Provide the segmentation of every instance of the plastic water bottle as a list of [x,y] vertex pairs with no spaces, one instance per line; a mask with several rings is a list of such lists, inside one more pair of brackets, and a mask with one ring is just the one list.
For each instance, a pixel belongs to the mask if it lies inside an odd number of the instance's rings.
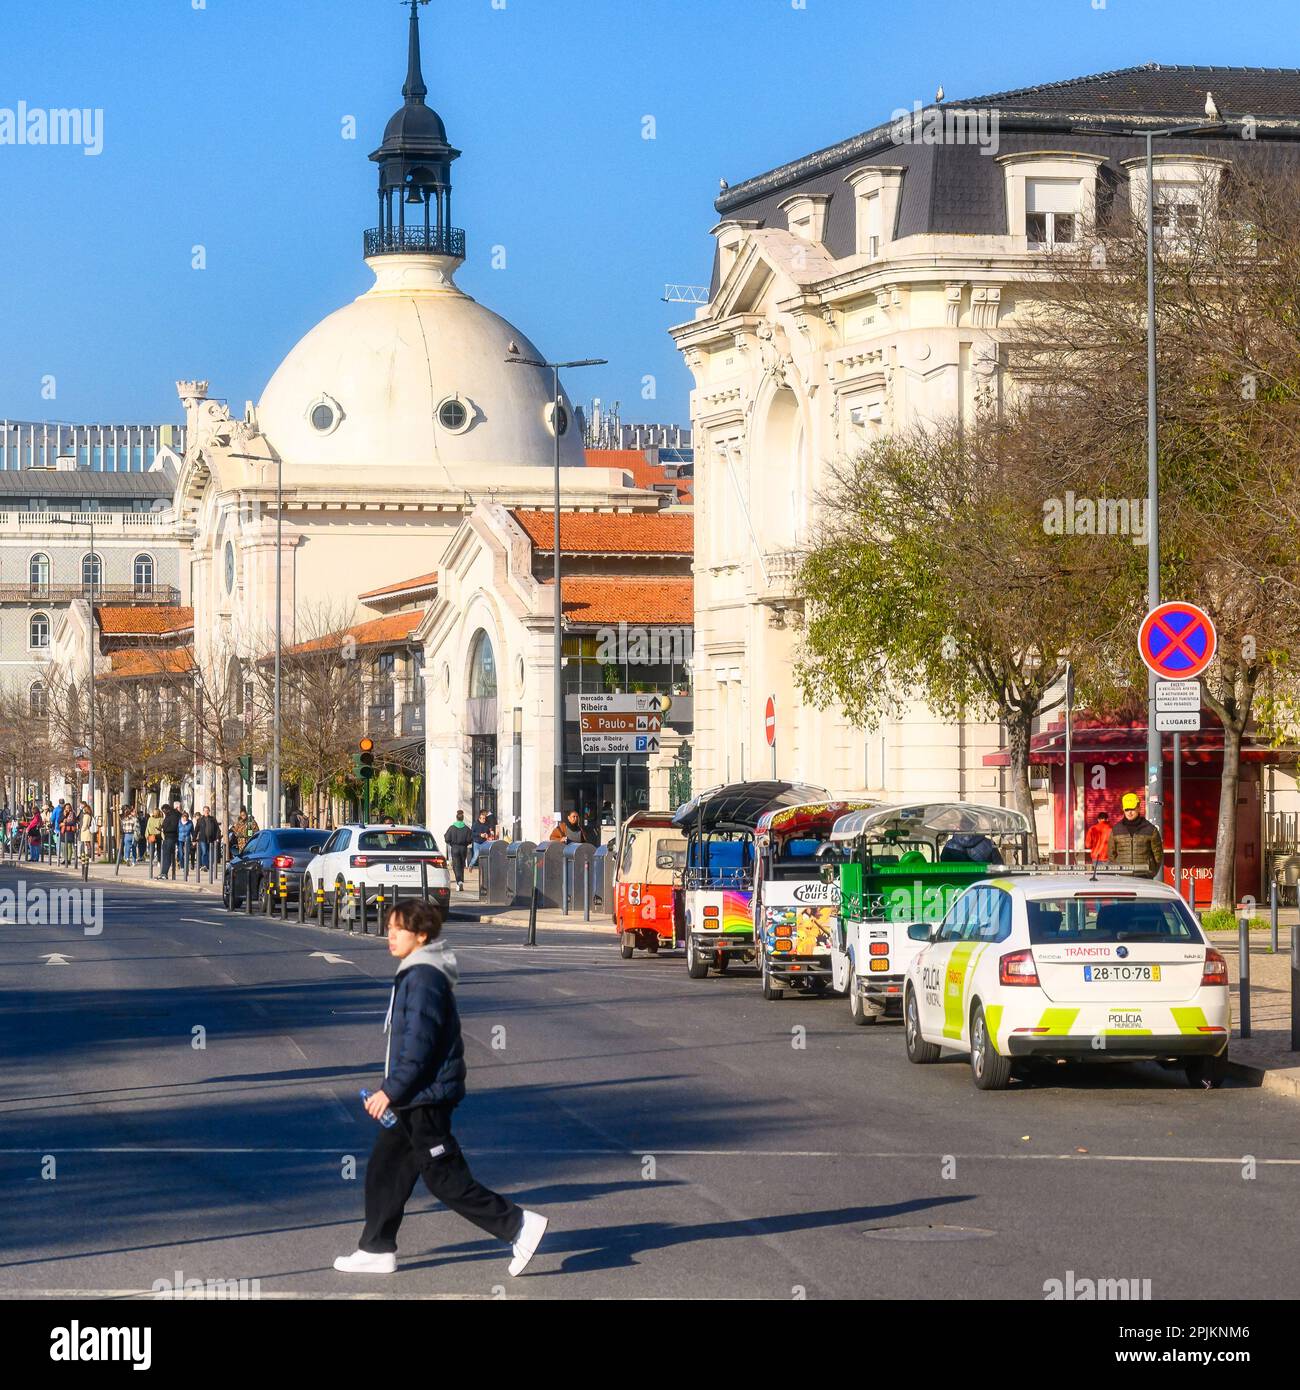
[[[380,1118],[379,1122],[386,1128],[390,1128],[396,1124],[396,1116],[391,1109],[387,1109]],[[363,1087],[360,1092],[363,1103],[368,1101],[373,1093]]]

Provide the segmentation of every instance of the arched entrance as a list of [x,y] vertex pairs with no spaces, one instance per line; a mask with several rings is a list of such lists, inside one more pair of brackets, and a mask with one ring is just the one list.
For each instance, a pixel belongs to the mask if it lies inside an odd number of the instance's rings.
[[497,743],[498,719],[498,692],[496,658],[491,639],[485,630],[479,629],[470,647],[466,728],[470,743],[470,820],[476,820],[480,812],[486,810],[493,824],[497,821],[497,777],[499,763]]

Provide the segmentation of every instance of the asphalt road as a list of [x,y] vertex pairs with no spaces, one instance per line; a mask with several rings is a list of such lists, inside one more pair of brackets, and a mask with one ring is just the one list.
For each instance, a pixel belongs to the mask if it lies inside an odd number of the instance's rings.
[[[1291,1102],[1243,1087],[1196,1093],[1153,1065],[1061,1069],[1051,1082],[987,1094],[974,1091],[964,1058],[923,1069],[908,1065],[897,1025],[853,1028],[843,1000],[764,1001],[751,972],[691,982],[679,958],[619,960],[614,937],[549,933],[533,951],[504,930],[452,922],[446,933],[459,958],[470,1094],[458,1113],[458,1135],[480,1179],[551,1216],[549,1236],[524,1279],[507,1277],[507,1252],[417,1189],[401,1234],[398,1273],[389,1279],[335,1274],[332,1259],[356,1247],[365,1161],[375,1130],[356,1093],[380,1080],[391,961],[382,941],[224,913],[217,906],[110,886],[102,935],[71,926],[0,925],[0,1174],[0,1295],[151,1290],[159,1279],[258,1279],[261,1296],[795,1297],[1042,1298],[1047,1279],[1149,1278],[1154,1298],[1295,1297],[1300,1283],[1300,1114]],[[1,869],[0,889],[14,886],[19,870]]]

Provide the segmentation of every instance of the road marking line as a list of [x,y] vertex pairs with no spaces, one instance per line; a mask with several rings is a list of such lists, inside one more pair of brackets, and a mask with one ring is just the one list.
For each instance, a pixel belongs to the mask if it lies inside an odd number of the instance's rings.
[[[170,1292],[160,1293],[150,1289],[18,1289],[0,1289],[0,1300],[32,1298],[67,1299],[82,1298],[111,1298],[154,1301],[222,1301],[317,1300],[321,1299],[371,1301],[395,1297],[391,1291],[362,1293],[341,1291],[304,1292],[284,1291],[260,1291],[255,1298],[222,1297],[204,1292],[176,1294]],[[493,1299],[496,1295],[469,1293],[407,1293],[403,1290],[401,1298],[422,1301],[456,1301]]]
[[[495,1155],[639,1158],[647,1154],[670,1157],[742,1158],[939,1161],[948,1158],[969,1161],[1007,1161],[1114,1162],[1222,1165],[1240,1166],[1245,1156],[1210,1157],[1204,1156],[1049,1153],[960,1153],[836,1151],[724,1150],[675,1149],[648,1144],[634,1148],[618,1149],[503,1146],[471,1146],[474,1153]],[[132,1146],[74,1147],[56,1145],[31,1148],[0,1148],[0,1155],[61,1154],[253,1155],[274,1155],[337,1154],[344,1145],[329,1147],[226,1147]],[[1258,1165],[1300,1167],[1300,1158],[1256,1158],[1252,1160]]]

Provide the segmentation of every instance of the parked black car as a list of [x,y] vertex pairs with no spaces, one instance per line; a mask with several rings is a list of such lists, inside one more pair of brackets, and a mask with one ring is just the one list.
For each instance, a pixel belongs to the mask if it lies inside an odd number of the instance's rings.
[[222,882],[222,900],[224,908],[233,909],[243,906],[247,897],[259,898],[268,884],[283,881],[285,900],[294,901],[298,895],[304,870],[329,835],[326,830],[277,828],[261,830],[248,841],[242,854],[230,858],[224,866]]

